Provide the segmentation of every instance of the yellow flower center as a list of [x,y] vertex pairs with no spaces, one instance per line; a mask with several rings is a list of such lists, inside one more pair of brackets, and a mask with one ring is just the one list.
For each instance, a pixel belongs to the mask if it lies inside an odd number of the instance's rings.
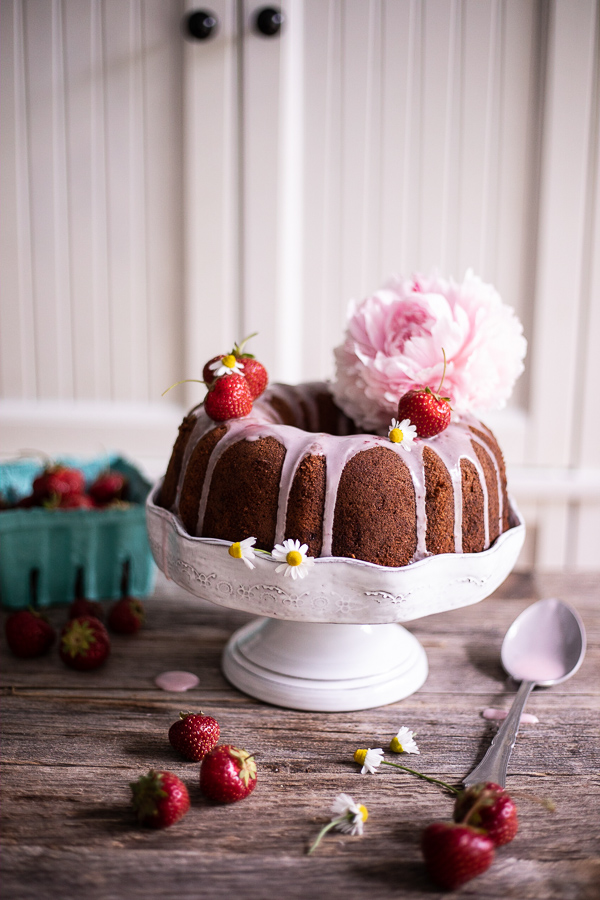
[[222,360],[222,364],[228,368],[234,368],[236,361],[236,357],[232,354],[224,356]]
[[367,753],[367,749],[357,749],[354,755],[354,759],[358,764],[363,765],[365,761]]
[[235,542],[228,548],[229,555],[233,557],[238,559],[242,558],[243,554],[242,548],[240,542]]
[[399,443],[403,441],[404,436],[402,430],[397,427],[390,430],[389,437],[390,441],[395,443]]
[[303,555],[299,551],[293,550],[288,552],[286,558],[286,563],[290,566],[300,566],[303,560]]
[[404,752],[404,749],[397,737],[394,737],[390,743],[390,750],[397,753],[401,753]]
[[367,808],[363,805],[359,803],[358,808],[358,809],[362,818],[363,822],[366,822],[368,818],[368,812]]

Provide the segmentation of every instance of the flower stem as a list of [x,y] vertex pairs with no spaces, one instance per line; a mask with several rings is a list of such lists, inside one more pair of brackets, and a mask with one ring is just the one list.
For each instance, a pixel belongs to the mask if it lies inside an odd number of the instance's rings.
[[438,388],[436,393],[439,394],[441,390],[445,376],[447,364],[447,360],[444,348],[442,348],[444,363],[442,377]]
[[460,789],[452,786],[445,782],[426,775],[406,766],[385,760],[381,760],[381,764],[392,766],[398,768],[416,776],[431,783],[439,785],[443,787],[454,794],[460,794]]
[[332,829],[338,825],[344,820],[345,816],[343,815],[335,819],[334,819],[321,829],[316,839],[308,851],[307,855],[310,855],[317,848],[325,834]]

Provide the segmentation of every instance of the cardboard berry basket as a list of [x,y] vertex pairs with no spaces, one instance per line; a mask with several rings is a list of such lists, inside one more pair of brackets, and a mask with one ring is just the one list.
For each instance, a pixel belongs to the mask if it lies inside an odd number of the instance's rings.
[[[0,511],[0,603],[8,609],[22,609],[30,606],[45,607],[71,604],[77,592],[89,599],[117,599],[125,588],[132,596],[143,597],[152,592],[156,572],[149,547],[145,519],[145,500],[151,486],[135,466],[119,456],[110,454],[90,460],[63,458],[57,461],[79,469],[83,472],[87,486],[107,468],[121,472],[128,480],[128,499],[126,503],[95,509],[48,509],[41,507],[22,509],[4,509]],[[11,505],[31,493],[33,481],[44,467],[39,460],[22,459],[0,464],[0,496]]]

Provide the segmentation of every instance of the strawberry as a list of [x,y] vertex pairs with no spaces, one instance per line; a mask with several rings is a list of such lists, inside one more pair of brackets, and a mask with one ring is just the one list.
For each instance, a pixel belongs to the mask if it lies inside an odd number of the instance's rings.
[[264,391],[268,383],[268,376],[265,367],[257,360],[253,357],[249,356],[245,356],[241,358],[241,362],[243,369],[243,374],[248,384],[253,399],[257,399]]
[[127,479],[121,472],[109,470],[99,475],[88,489],[88,493],[96,504],[100,506],[106,505],[117,500],[122,500],[127,487]]
[[221,803],[232,803],[247,797],[255,788],[257,780],[257,772],[255,760],[247,751],[228,745],[218,745],[205,756],[202,762],[200,770],[200,789],[209,799]]
[[64,627],[61,633],[59,651],[61,658],[66,665],[76,670],[85,671],[94,669],[103,664],[110,652],[110,641],[107,631],[99,620],[93,616],[80,616],[69,621]]
[[426,867],[433,881],[445,890],[453,890],[487,870],[494,860],[494,845],[492,840],[482,831],[468,825],[451,822],[436,822],[429,825],[423,832],[421,845]]
[[215,719],[202,713],[196,714],[185,712],[180,712],[180,718],[169,728],[169,740],[172,746],[187,759],[195,761],[201,760],[215,747],[218,742],[220,731],[219,725]]
[[96,509],[95,504],[91,497],[85,494],[72,493],[70,494],[64,494],[59,497],[56,503],[56,499],[58,495],[54,495],[53,499],[48,500],[43,505],[49,508],[64,509]]
[[205,384],[210,385],[215,379],[215,373],[211,366],[215,363],[224,358],[225,354],[221,354],[215,357],[214,357],[205,364],[202,375],[202,380]]
[[432,392],[429,387],[418,390],[411,390],[402,397],[399,402],[397,416],[399,421],[407,419],[416,427],[418,436],[422,438],[428,438],[438,434],[447,428],[450,423],[451,413],[451,408],[447,398],[443,398]]
[[145,619],[145,610],[140,600],[132,597],[126,596],[117,601],[111,608],[108,615],[108,626],[114,632],[122,634],[134,634],[143,626]]
[[140,777],[137,781],[130,784],[132,792],[132,804],[139,823],[155,828],[163,828],[173,825],[187,813],[190,807],[190,798],[186,787],[176,775],[167,771],[150,770],[147,775]]
[[227,419],[243,417],[249,414],[252,409],[252,397],[245,378],[241,375],[235,373],[218,377],[211,386],[204,402],[207,415],[215,421],[223,421]]
[[235,343],[232,351],[228,354],[221,354],[213,358],[206,363],[203,369],[202,380],[210,386],[217,376],[216,373],[219,367],[214,364],[220,362],[232,372],[242,372],[247,381],[253,399],[259,397],[266,388],[268,381],[268,375],[263,365],[251,354],[243,352],[244,345],[256,334],[251,334],[239,344]]
[[56,497],[60,498],[72,494],[83,494],[84,488],[84,476],[79,470],[59,464],[48,465],[44,470],[33,482],[33,495],[41,505],[46,501],[51,501]]
[[504,788],[492,782],[474,785],[461,792],[457,798],[454,809],[453,816],[454,821],[461,822],[467,819],[470,824],[485,831],[496,847],[506,844],[513,840],[518,830],[518,821],[516,805]]
[[23,658],[32,658],[44,654],[52,645],[56,638],[55,630],[39,613],[33,610],[23,610],[10,614],[5,623],[5,632],[9,648],[15,656]]
[[445,377],[447,361],[445,352],[442,347],[444,362],[442,377],[436,393],[428,387],[410,390],[400,398],[397,414],[398,422],[408,418],[411,424],[416,427],[417,435],[422,438],[432,437],[444,431],[450,423],[452,409],[450,405],[449,398],[440,396],[441,388]]
[[104,620],[104,610],[99,602],[89,600],[83,597],[76,597],[69,609],[69,620],[83,616],[92,616],[100,620]]

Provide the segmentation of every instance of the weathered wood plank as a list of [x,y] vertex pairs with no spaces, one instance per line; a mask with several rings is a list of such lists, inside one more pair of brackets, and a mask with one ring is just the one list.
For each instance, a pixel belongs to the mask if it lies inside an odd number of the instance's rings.
[[[275,892],[279,898],[333,897],[424,898],[434,893],[422,866],[418,845],[420,831],[429,821],[450,816],[453,800],[438,788],[385,766],[374,776],[361,776],[351,757],[356,746],[385,746],[401,723],[416,729],[422,755],[404,761],[426,773],[457,784],[484,753],[497,727],[480,716],[485,706],[508,707],[514,693],[497,662],[502,637],[515,616],[538,596],[560,595],[578,607],[588,627],[589,651],[578,676],[558,687],[534,692],[527,706],[541,721],[522,727],[510,764],[509,789],[519,794],[520,831],[512,844],[500,850],[490,872],[461,889],[461,896],[497,900],[596,900],[599,881],[597,793],[600,764],[600,615],[596,586],[592,580],[541,582],[515,575],[485,604],[413,622],[410,627],[427,649],[432,673],[422,691],[400,703],[356,713],[318,714],[279,709],[258,702],[231,688],[220,673],[220,656],[227,638],[248,616],[191,599],[172,585],[160,583],[156,598],[148,602],[149,624],[135,639],[114,638],[112,655],[106,667],[94,673],[74,673],[62,665],[56,652],[38,661],[15,660],[3,644],[2,853],[3,896],[11,900],[69,897],[84,891],[88,900],[112,898],[264,898]],[[260,785],[248,800],[230,807],[213,806],[199,794],[197,764],[183,762],[168,745],[167,730],[180,708],[203,709],[219,718],[223,741],[238,743],[257,753]],[[177,826],[159,833],[138,828],[129,809],[129,782],[153,765],[176,772],[189,786],[193,809]],[[371,813],[362,839],[330,834],[314,857],[304,855],[340,790],[365,802]],[[200,687],[183,695],[166,694],[155,687],[153,677],[166,668],[188,668],[200,675]],[[550,813],[531,797],[551,797],[557,810]],[[50,611],[57,626],[66,618],[64,610]]]

